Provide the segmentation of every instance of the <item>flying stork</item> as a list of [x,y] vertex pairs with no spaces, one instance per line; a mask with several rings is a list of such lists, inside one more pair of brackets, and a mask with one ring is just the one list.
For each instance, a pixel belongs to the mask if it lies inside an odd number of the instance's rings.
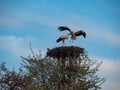
[[71,33],[67,35],[71,35],[71,39],[74,40],[78,39],[76,37],[76,36],[80,36],[81,34],[85,39],[86,37],[86,33],[84,31],[80,30],[76,32],[72,31],[71,29],[66,26],[62,26],[58,27],[59,31],[62,31],[67,30]]

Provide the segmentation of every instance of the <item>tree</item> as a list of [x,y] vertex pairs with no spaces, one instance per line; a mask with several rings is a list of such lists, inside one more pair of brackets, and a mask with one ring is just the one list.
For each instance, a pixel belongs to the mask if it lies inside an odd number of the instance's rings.
[[99,67],[102,63],[103,62],[98,62],[94,60],[91,60],[86,53],[85,53],[83,48],[72,46],[64,46],[60,47],[57,47],[52,49],[48,49],[47,55],[45,58],[41,58],[41,53],[39,54],[35,54],[31,48],[32,55],[31,55],[26,58],[27,57],[22,57],[23,61],[22,65],[23,65],[29,75],[33,77],[36,83],[36,87],[39,87],[35,90],[96,90],[101,89],[101,84],[103,84],[105,80],[104,78],[100,78],[96,73],[97,72]]
[[33,82],[33,78],[29,75],[25,73],[24,73],[22,69],[19,69],[19,72],[16,72],[14,69],[10,71],[5,65],[5,61],[4,63],[1,63],[0,66],[0,90],[33,90],[35,89],[31,89],[31,87],[34,88],[32,87],[36,84]]

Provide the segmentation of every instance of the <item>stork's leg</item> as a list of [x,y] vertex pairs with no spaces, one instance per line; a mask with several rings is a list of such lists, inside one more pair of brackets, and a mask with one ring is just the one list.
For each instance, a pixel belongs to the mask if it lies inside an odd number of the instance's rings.
[[63,39],[63,47],[65,45],[65,41]]

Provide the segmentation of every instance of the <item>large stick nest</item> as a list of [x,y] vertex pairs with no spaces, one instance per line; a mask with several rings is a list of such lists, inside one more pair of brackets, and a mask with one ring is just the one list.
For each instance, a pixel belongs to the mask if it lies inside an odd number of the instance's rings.
[[72,58],[78,58],[79,57],[82,52],[83,54],[84,48],[79,47],[75,46],[62,46],[60,47],[56,47],[52,49],[48,49],[46,56],[49,57],[50,57],[58,59]]

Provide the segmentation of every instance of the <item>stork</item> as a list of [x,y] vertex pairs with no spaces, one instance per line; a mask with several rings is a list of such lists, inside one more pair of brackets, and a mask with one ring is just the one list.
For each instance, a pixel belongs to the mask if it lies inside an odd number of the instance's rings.
[[63,42],[63,45],[65,45],[65,40],[68,39],[68,35],[69,37],[68,33],[67,35],[60,36],[56,41],[57,43],[61,41]]
[[76,37],[76,36],[80,36],[81,34],[85,39],[86,37],[86,33],[84,31],[80,30],[76,32],[72,31],[71,29],[66,26],[62,26],[58,27],[59,31],[62,31],[67,30],[71,33],[67,35],[71,35],[71,39],[74,40],[78,39]]

